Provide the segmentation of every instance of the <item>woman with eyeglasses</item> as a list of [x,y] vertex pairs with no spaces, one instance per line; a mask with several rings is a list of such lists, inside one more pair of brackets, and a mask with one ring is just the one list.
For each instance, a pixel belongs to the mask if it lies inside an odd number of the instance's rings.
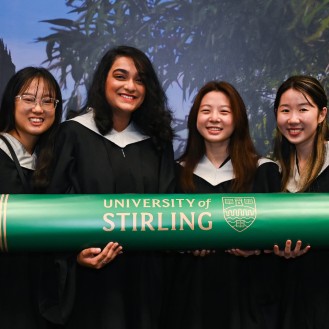
[[54,142],[55,134],[61,120],[62,112],[62,101],[60,89],[57,82],[50,72],[43,68],[26,67],[15,74],[9,81],[4,91],[0,111],[0,161],[1,165],[0,180],[0,193],[31,193],[36,190],[38,191],[46,187],[48,178],[47,171],[52,158],[52,152],[51,147]]
[[[62,117],[62,103],[61,92],[58,84],[50,72],[43,68],[27,67],[17,72],[9,81],[4,91],[0,109],[0,195],[41,192],[48,185],[48,173],[49,165],[52,159],[52,150],[56,132]],[[22,253],[0,254],[0,327],[5,329],[12,328],[18,329],[37,328],[43,323],[38,311],[37,298],[38,272],[39,256],[35,254]]]

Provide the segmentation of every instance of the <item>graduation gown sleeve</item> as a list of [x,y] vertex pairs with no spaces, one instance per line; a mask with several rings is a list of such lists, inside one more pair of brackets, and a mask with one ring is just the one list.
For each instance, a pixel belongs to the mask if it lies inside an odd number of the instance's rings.
[[[100,328],[103,323],[113,323],[113,328],[130,328],[135,317],[141,318],[132,326],[137,329],[140,322],[140,329],[157,328],[157,316],[161,302],[161,295],[158,291],[162,289],[162,257],[157,254],[141,252],[124,252],[120,257],[106,267],[99,271],[76,265],[76,256],[56,258],[55,262],[48,264],[45,269],[49,274],[53,265],[57,289],[48,289],[50,296],[44,296],[41,307],[45,317],[55,323],[65,323],[69,318],[68,328],[81,325],[88,326],[89,321],[96,327]],[[121,147],[79,123],[70,121],[62,124],[58,139],[56,161],[54,165],[51,184],[49,189],[49,193],[84,193],[88,194],[97,193],[111,194],[120,193],[167,193],[172,192],[174,188],[174,167],[173,152],[171,144],[165,145],[161,154],[154,146],[150,138],[140,140]],[[84,312],[86,306],[90,309],[90,303],[94,304],[92,312]],[[115,281],[115,285],[105,283]]]
[[[30,254],[23,252],[17,252],[15,253],[0,253],[0,306],[1,328],[30,329],[37,328],[42,319],[38,311],[37,301],[39,254]],[[18,194],[27,193],[24,189],[14,161],[0,148],[0,194]],[[21,167],[27,182],[30,182],[33,174],[33,170]]]
[[155,149],[150,138],[121,147],[76,122],[70,121],[62,124],[56,148],[56,161],[53,167],[51,183],[48,192],[53,193],[155,193],[165,193],[172,192],[174,188],[174,166],[172,144],[166,144],[161,154]]
[[[0,175],[0,194],[10,194],[17,193],[15,194],[25,193],[23,185],[14,162],[4,151],[0,149],[0,166],[1,170]],[[33,174],[33,170],[22,167],[23,174],[25,175],[27,181],[30,182]]]
[[278,165],[274,162],[266,159],[265,161],[260,163],[257,169],[254,181],[253,188],[253,193],[269,193],[280,192],[281,186],[281,177]]

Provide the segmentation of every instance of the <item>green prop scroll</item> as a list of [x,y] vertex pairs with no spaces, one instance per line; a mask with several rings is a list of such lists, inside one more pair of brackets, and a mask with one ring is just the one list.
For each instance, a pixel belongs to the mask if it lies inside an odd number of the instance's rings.
[[111,241],[118,241],[126,249],[194,249],[239,248],[249,249],[260,248],[272,248],[275,243],[283,246],[287,239],[295,240],[300,239],[314,247],[329,247],[329,194],[193,194],[161,195],[101,195],[1,195],[0,204],[0,251],[34,250],[38,251],[53,250],[80,250],[89,246],[102,246]]

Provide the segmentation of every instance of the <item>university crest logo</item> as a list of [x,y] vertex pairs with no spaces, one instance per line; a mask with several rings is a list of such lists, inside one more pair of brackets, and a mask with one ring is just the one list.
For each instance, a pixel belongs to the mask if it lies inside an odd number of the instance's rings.
[[223,211],[225,220],[235,231],[241,232],[245,230],[251,226],[256,219],[257,212],[256,209],[256,202],[254,197],[222,197]]

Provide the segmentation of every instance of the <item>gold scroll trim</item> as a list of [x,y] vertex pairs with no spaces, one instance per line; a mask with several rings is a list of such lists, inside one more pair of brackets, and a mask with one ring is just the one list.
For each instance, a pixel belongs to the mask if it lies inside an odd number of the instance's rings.
[[7,206],[8,202],[9,194],[2,194],[0,200],[0,251],[8,251],[7,239],[6,232],[6,224]]

